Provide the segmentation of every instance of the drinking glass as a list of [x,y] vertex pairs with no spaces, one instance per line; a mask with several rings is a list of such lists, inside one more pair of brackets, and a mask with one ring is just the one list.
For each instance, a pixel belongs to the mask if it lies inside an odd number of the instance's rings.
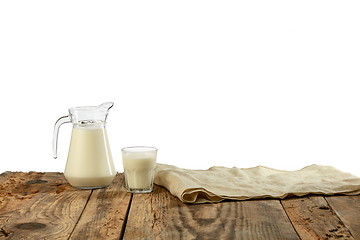
[[150,193],[153,188],[154,176],[154,172],[156,165],[157,149],[153,147],[139,146],[134,146],[132,147],[128,147],[121,149],[122,153],[123,166],[125,175],[125,181],[127,192],[136,193]]

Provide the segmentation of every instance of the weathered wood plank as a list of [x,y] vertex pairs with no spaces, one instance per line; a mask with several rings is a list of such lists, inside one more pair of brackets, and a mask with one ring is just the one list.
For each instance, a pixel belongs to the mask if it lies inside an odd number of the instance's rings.
[[7,175],[8,175],[12,172],[6,171],[4,173],[3,171],[0,175],[0,181],[1,181],[7,177]]
[[5,230],[7,229],[3,229],[3,221],[5,220],[1,220],[1,212],[3,212],[5,208],[4,207],[6,199],[5,198],[7,194],[6,190],[5,192],[5,186],[4,188],[3,183],[7,181],[11,172],[4,172],[0,174],[0,240],[5,240],[5,239],[9,234],[10,233]]
[[182,203],[179,199],[172,196],[165,188],[155,185],[154,190],[151,194],[134,194],[130,209],[125,231],[124,239],[229,239],[264,239],[268,240],[273,239],[299,239],[280,203],[278,200],[231,201],[212,204],[200,204],[192,205]]
[[324,197],[320,196],[309,196],[305,197],[297,197],[281,200],[283,206],[293,224],[301,239],[354,239],[351,234],[348,228],[346,228],[342,222],[336,214],[331,208],[328,204]]
[[118,173],[111,185],[106,188],[94,190],[84,211],[79,221],[72,234],[70,239],[74,239],[78,240],[83,239],[119,239],[126,214],[129,203],[130,205],[131,194],[126,192],[125,184],[124,173]]
[[5,221],[9,218],[13,212],[20,208],[24,205],[33,197],[40,191],[36,186],[30,183],[38,180],[44,174],[33,172],[6,172],[1,175],[0,188],[0,228]]
[[13,178],[13,186],[9,187],[11,200],[6,204],[9,206],[14,202],[24,201],[26,204],[18,204],[14,207],[1,213],[7,217],[7,219],[1,223],[2,230],[7,240],[10,239],[67,239],[74,228],[86,204],[91,193],[91,190],[82,190],[71,187],[66,181],[61,173],[30,173],[17,178]]
[[16,178],[19,176],[20,177],[26,174],[27,173],[16,172],[18,173],[10,172],[3,172],[0,176],[0,240],[5,240],[7,236],[11,235],[10,234],[7,230],[3,228],[4,223],[8,220],[11,215],[13,209],[17,209],[16,208],[20,203],[25,204],[24,201],[10,201],[13,199],[12,190],[14,187],[14,182],[16,182]]
[[350,231],[353,237],[357,239],[360,239],[360,195],[356,195],[358,196],[329,196],[325,197],[325,198],[331,207],[340,218],[345,225]]

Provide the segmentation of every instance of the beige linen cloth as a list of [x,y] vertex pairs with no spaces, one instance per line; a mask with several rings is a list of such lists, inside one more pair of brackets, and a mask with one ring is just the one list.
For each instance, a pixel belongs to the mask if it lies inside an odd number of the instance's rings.
[[360,178],[348,173],[343,172],[329,166],[313,165],[308,166],[296,171],[292,171],[276,170],[268,167],[260,166],[249,168],[240,168],[212,167],[207,170],[191,170],[179,168],[175,166],[158,163],[155,170],[155,178],[153,182],[166,188],[175,196],[185,203],[194,203],[219,202],[226,199],[239,200],[269,198],[275,198],[282,199],[288,196],[301,196],[309,194],[316,194],[331,195],[336,194],[355,195],[360,194]]

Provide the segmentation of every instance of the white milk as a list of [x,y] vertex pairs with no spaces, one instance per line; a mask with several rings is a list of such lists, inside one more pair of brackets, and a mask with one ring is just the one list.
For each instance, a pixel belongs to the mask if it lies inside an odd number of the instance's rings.
[[147,189],[151,187],[153,183],[154,174],[154,170],[156,166],[156,154],[151,153],[147,152],[143,153],[133,152],[135,153],[127,153],[123,155],[123,165],[128,187],[132,189]]
[[103,187],[109,185],[113,180],[116,174],[116,173],[109,145],[106,129],[99,127],[94,128],[90,127],[74,127],[72,133],[70,147],[66,166],[64,174],[68,182],[74,187],[87,188]]

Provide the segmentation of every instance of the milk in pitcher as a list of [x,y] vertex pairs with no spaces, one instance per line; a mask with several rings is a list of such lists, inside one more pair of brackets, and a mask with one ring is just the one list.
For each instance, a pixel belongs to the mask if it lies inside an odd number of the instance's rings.
[[116,174],[115,168],[113,162],[106,129],[103,127],[74,127],[72,131],[70,147],[68,155],[68,158],[64,174],[68,182],[73,186],[80,188],[89,188],[104,187],[110,184],[113,180]]
[[58,119],[55,124],[53,135],[53,155],[56,160],[57,154],[58,135],[60,126],[65,123],[72,123],[73,125],[70,146],[66,165],[64,175],[69,184],[75,187],[87,189],[94,189],[108,186],[114,178],[116,173],[110,149],[106,128],[106,122],[109,111],[113,106],[114,102],[106,102],[97,106],[87,106],[68,108],[69,114]]

